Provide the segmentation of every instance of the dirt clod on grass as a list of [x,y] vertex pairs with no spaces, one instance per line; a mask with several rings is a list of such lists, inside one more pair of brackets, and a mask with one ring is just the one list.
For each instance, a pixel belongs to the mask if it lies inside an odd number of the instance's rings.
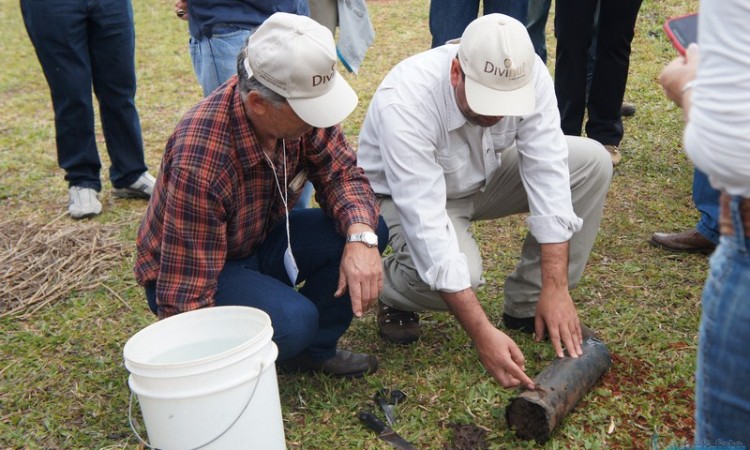
[[71,222],[64,215],[46,224],[15,220],[0,222],[0,317],[10,316],[27,317],[44,306],[69,297],[72,292],[90,291],[102,287],[109,289],[111,294],[118,296],[105,283],[109,269],[120,264],[128,255],[124,245],[116,239],[122,224],[101,224],[97,222]]
[[474,425],[468,424],[450,424],[453,434],[452,445],[445,445],[444,450],[484,450],[488,448],[485,438],[487,431]]

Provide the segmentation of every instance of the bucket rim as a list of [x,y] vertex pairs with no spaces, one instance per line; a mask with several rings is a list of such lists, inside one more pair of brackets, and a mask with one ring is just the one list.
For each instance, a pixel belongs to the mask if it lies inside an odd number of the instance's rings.
[[138,375],[131,372],[128,378],[128,386],[131,391],[137,395],[152,399],[170,400],[209,395],[228,390],[247,382],[254,378],[264,376],[269,369],[273,368],[275,373],[275,361],[278,355],[278,349],[274,342],[269,342],[271,349],[263,360],[258,362],[257,367],[242,374],[242,376],[223,383],[213,383],[199,387],[191,388],[189,395],[184,392],[174,392],[167,394],[160,389],[144,387],[138,384]]
[[[220,361],[230,364],[242,359],[249,350],[267,342],[272,339],[273,331],[270,318],[267,313],[257,308],[232,305],[228,306],[217,306],[192,310],[169,317],[153,323],[140,330],[128,339],[123,349],[124,362],[127,369],[132,373],[133,369],[149,371],[149,377],[153,375],[150,371],[167,371],[188,369],[203,366],[208,363]],[[220,352],[214,353],[198,358],[181,361],[163,362],[156,362],[146,361],[133,357],[135,352],[134,347],[141,345],[148,340],[150,335],[175,327],[177,321],[195,320],[200,316],[204,316],[208,319],[217,316],[228,315],[234,313],[248,315],[254,319],[260,319],[262,329],[252,337]],[[164,376],[155,378],[169,378],[175,376],[171,374],[164,374]]]

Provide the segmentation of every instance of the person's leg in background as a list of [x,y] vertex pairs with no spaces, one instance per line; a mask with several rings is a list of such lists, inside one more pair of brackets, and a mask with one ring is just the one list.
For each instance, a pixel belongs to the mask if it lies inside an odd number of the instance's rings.
[[64,0],[52,2],[41,2],[29,0],[21,0],[21,6],[25,26],[33,44],[49,86],[54,110],[58,165],[65,171],[65,179],[71,187],[76,186],[89,188],[99,192],[101,188],[100,173],[101,164],[95,141],[91,65],[86,27],[88,9],[86,0]]
[[198,39],[191,37],[189,46],[191,58],[196,76],[203,90],[204,97],[208,95],[232,76],[237,73],[237,56],[250,35],[252,31],[234,26],[214,27],[211,36],[204,35]]
[[642,0],[628,0],[622,1],[602,0],[600,4],[596,59],[588,102],[588,120],[586,124],[586,135],[606,146],[610,145],[619,146],[623,136],[623,126],[621,116],[621,108],[627,81],[632,40],[634,36],[635,25]]
[[549,12],[551,5],[551,0],[528,0],[528,8],[526,24],[527,30],[531,38],[535,51],[546,64],[547,60],[546,29]]
[[102,128],[108,153],[112,164],[110,168],[110,180],[114,188],[124,188],[130,186],[147,170],[145,159],[140,120],[135,103],[136,84],[135,61],[135,34],[131,1],[111,0],[100,0],[97,7],[90,13],[89,30],[89,41],[93,78],[93,87],[100,105]]
[[681,232],[673,233],[654,233],[650,240],[651,244],[669,251],[676,252],[698,253],[711,254],[719,242],[719,202],[720,192],[710,185],[707,175],[696,168],[694,174],[692,193],[694,205],[700,214],[700,218],[695,227]]
[[461,37],[465,29],[477,16],[479,9],[479,0],[431,0],[429,14],[429,27],[432,37],[432,48],[443,45],[449,40]]
[[314,194],[314,188],[311,182],[306,181],[304,185],[301,193],[299,198],[293,207],[294,210],[298,210],[308,208],[310,207],[312,198]]
[[338,24],[338,4],[337,0],[309,0],[310,17],[330,30],[331,34],[335,36],[336,28]]
[[692,195],[695,206],[700,213],[700,218],[695,228],[704,236],[716,246],[719,242],[719,203],[720,191],[712,187],[706,174],[696,168],[694,171],[694,177],[692,191]]
[[486,15],[493,13],[501,13],[512,17],[525,24],[528,13],[529,0],[483,0],[483,14]]
[[555,6],[555,34],[557,39],[556,52],[555,88],[561,119],[561,128],[565,135],[580,136],[582,131],[584,114],[586,109],[588,52],[592,39],[591,32],[596,8],[597,0],[582,0],[577,2],[567,1],[556,1]]

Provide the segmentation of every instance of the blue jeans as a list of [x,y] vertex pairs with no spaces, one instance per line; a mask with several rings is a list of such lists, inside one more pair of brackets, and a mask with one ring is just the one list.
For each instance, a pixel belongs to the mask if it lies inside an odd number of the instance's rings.
[[[432,37],[432,48],[443,45],[449,40],[461,37],[466,27],[477,17],[479,10],[479,0],[432,0],[430,3],[429,26]],[[528,0],[485,0],[483,14],[502,13],[515,18],[525,24],[528,6]]]
[[547,60],[546,33],[546,26],[551,5],[551,0],[528,0],[528,9],[526,27],[532,41],[535,51],[546,64]]
[[719,200],[720,192],[712,187],[709,182],[707,175],[696,168],[694,171],[694,175],[692,193],[694,203],[700,214],[700,218],[696,226],[698,232],[715,244],[719,244],[719,229],[718,225],[719,213]]
[[78,186],[101,190],[100,170],[101,164],[96,143],[92,86],[99,103],[102,128],[111,164],[109,172],[110,181],[115,188],[124,188],[135,182],[146,169],[140,122],[134,99],[136,91],[135,56],[135,37],[132,6],[130,0],[21,0],[20,4],[25,27],[36,52],[49,86],[54,111],[58,165],[66,172],[65,178],[70,186]]
[[204,35],[199,38],[191,37],[189,46],[191,58],[196,76],[203,90],[204,97],[208,95],[232,76],[237,74],[237,59],[239,53],[251,34],[250,30],[228,25],[223,27],[214,26],[212,38]]
[[733,198],[730,210],[735,231],[733,236],[722,235],[719,245],[711,257],[709,276],[703,292],[696,381],[696,445],[716,444],[719,440],[741,442],[746,446],[750,446],[750,372],[750,293],[750,239],[744,235],[739,210],[739,198]]
[[[303,352],[318,361],[334,357],[338,340],[348,328],[353,316],[349,293],[337,298],[332,295],[337,289],[341,258],[345,242],[344,237],[336,232],[333,221],[318,208],[290,211],[290,233],[292,249],[299,271],[297,284],[304,283],[298,290],[291,285],[283,261],[287,243],[286,229],[283,221],[273,229],[254,255],[240,260],[227,260],[218,278],[218,286],[215,296],[215,306],[238,305],[259,308],[270,315],[274,331],[273,340],[279,348],[278,360],[284,360]],[[381,254],[388,243],[388,232],[384,221],[380,219],[377,231]],[[151,310],[156,313],[155,284],[146,285],[146,294]]]

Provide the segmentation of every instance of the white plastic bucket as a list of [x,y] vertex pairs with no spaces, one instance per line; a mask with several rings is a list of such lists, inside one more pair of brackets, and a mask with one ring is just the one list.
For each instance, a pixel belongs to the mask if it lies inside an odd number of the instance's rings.
[[272,339],[273,331],[269,316],[259,309],[239,306],[205,308],[176,315],[150,325],[129,338],[124,348],[125,365],[130,372],[129,385],[132,392],[137,395],[151,447],[165,450],[204,449],[252,449],[273,450],[286,448],[275,367],[278,350]]

